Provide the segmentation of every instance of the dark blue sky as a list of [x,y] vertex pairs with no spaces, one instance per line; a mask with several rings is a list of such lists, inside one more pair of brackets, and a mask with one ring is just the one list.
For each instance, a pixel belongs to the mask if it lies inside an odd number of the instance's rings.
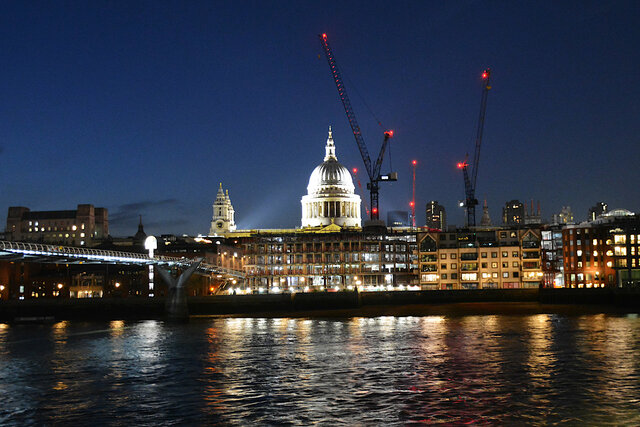
[[454,166],[473,150],[481,90],[480,72],[490,66],[493,72],[477,188],[478,199],[487,198],[494,222],[498,222],[505,201],[540,199],[544,218],[570,204],[578,220],[586,218],[588,208],[598,201],[640,212],[640,24],[640,2],[592,2],[425,2],[263,2],[52,2],[28,2],[3,2],[0,6],[0,216],[4,220],[8,206],[23,205],[35,210],[73,209],[80,202],[109,208],[112,235],[132,235],[142,213],[147,233],[207,233],[218,183],[229,189],[239,227],[294,227],[300,225],[301,202],[311,170],[322,161],[328,124],[333,126],[338,158],[347,168],[363,165],[316,35],[326,31],[340,65],[371,155],[377,155],[383,134],[357,92],[385,126],[395,130],[390,159],[401,180],[381,188],[381,211],[407,209],[411,194],[411,159],[417,159],[417,224],[424,224],[424,203],[435,198],[447,207],[450,223],[463,224],[463,213],[456,203],[464,197],[462,175]]

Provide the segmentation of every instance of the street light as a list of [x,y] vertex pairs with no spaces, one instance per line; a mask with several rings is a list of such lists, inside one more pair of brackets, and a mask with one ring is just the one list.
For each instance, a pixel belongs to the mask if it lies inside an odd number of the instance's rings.
[[[157,249],[157,239],[153,236],[148,236],[145,241],[145,249],[147,249],[149,253],[149,257],[152,259],[154,256],[154,250]],[[154,297],[154,271],[153,264],[149,264],[149,297]]]

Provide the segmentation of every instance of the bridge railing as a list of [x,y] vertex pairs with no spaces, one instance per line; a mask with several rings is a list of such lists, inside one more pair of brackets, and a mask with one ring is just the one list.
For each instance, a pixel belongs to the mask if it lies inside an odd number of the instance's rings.
[[[73,247],[48,244],[24,242],[0,241],[0,250],[17,254],[51,256],[71,257],[79,259],[83,259],[99,261],[107,261],[138,264],[145,265],[163,265],[183,267],[188,267],[194,260],[183,257],[154,256],[152,259],[147,254],[78,247]],[[237,277],[244,277],[244,273],[202,262],[198,269],[205,272],[225,275]]]

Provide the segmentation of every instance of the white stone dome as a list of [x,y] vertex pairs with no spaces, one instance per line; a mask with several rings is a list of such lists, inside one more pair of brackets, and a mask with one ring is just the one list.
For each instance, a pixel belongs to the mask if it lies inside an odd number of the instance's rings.
[[338,162],[335,152],[335,146],[332,136],[331,127],[329,133],[325,149],[326,153],[323,162],[314,169],[310,177],[307,188],[307,194],[302,199],[302,227],[317,227],[334,224],[344,227],[360,227],[361,222],[360,211],[360,196],[355,193],[355,187],[349,170]]
[[308,194],[321,194],[332,193],[330,194],[343,193],[352,194],[355,190],[351,175],[348,169],[339,163],[335,157],[326,160],[315,168],[310,177],[307,188]]

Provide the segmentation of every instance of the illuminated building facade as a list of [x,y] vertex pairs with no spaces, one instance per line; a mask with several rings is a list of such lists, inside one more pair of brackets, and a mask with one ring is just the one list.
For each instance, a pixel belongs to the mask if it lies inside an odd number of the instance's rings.
[[417,285],[417,252],[415,232],[405,231],[379,233],[355,230],[342,230],[334,224],[321,231],[289,230],[255,231],[244,237],[238,237],[244,256],[245,288],[246,292],[265,293],[345,290],[346,289],[375,290],[408,289]]
[[355,188],[349,170],[338,162],[336,154],[336,149],[332,134],[330,127],[326,144],[324,161],[314,169],[309,179],[306,195],[301,198],[302,212],[302,227],[306,228],[310,227],[315,228],[323,227],[334,223],[340,227],[357,228],[361,227],[361,200],[359,195],[355,194]]
[[601,216],[594,221],[565,227],[562,231],[564,257],[565,287],[618,287],[636,285],[640,284],[640,262],[639,257],[640,219],[627,210],[614,210]]
[[96,208],[90,204],[79,204],[76,210],[50,211],[33,211],[25,207],[9,207],[5,232],[5,239],[13,241],[48,243],[56,243],[73,246],[93,246],[101,241],[109,235],[108,220],[108,212],[106,208]]
[[562,226],[556,225],[544,225],[541,231],[541,259],[543,274],[543,287],[564,287],[564,257],[562,231]]
[[227,189],[226,193],[222,187],[222,183],[220,183],[217,195],[213,205],[213,214],[210,228],[209,235],[223,235],[226,233],[231,232],[236,230],[235,217],[235,212],[230,200]]
[[421,288],[432,290],[479,289],[538,288],[541,282],[543,274],[541,269],[540,250],[541,237],[539,229],[494,229],[469,231],[463,230],[456,232],[431,232],[418,234],[419,264],[419,281]]

